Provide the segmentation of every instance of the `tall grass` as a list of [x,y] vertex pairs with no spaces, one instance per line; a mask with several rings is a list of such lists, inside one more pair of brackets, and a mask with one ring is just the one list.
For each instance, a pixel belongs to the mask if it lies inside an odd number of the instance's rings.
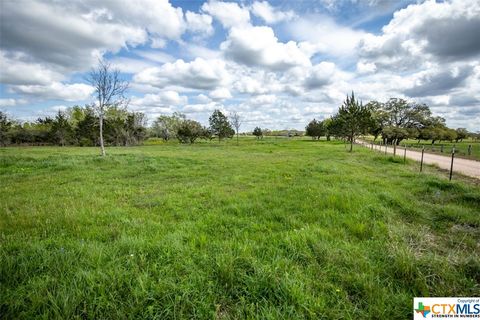
[[449,182],[444,175],[431,166],[421,175],[413,163],[405,164],[361,148],[350,155],[339,142],[274,139],[259,141],[243,139],[239,147],[233,142],[207,143],[185,146],[171,143],[133,148],[109,148],[107,158],[99,157],[97,148],[0,148],[0,318],[56,318],[237,319],[241,318],[284,319],[386,319],[411,319],[413,296],[478,296],[480,277],[480,186],[468,181]]

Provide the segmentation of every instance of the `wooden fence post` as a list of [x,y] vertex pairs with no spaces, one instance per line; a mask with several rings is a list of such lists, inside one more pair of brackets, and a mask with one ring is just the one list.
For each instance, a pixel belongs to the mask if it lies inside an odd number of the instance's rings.
[[393,145],[393,156],[395,159],[396,153],[396,142],[394,142]]
[[451,165],[450,170],[449,179],[451,182],[453,170],[453,165],[455,152],[455,148],[452,149],[451,161]]
[[471,153],[472,145],[470,144],[468,147],[468,154],[470,157]]
[[422,147],[421,161],[420,166],[420,171],[421,173],[423,168],[423,164],[424,152],[425,148],[423,145]]
[[407,148],[405,143],[404,148],[404,164],[406,161],[406,152]]

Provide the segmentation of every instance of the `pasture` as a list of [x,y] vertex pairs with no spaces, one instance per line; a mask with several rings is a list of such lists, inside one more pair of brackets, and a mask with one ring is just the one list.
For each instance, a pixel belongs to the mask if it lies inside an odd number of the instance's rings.
[[407,319],[412,317],[413,296],[480,296],[480,185],[474,181],[460,178],[450,183],[445,173],[429,166],[420,174],[416,164],[395,159],[358,147],[349,154],[341,142],[243,138],[238,146],[234,141],[220,142],[214,141],[188,145],[173,143],[124,148],[107,148],[107,157],[100,157],[98,148],[64,147],[18,147],[0,148],[0,318],[89,319],[193,319],[238,319],[251,318],[274,319]]

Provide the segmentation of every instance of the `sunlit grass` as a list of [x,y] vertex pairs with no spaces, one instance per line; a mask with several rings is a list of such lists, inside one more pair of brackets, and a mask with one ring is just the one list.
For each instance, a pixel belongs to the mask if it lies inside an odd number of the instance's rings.
[[340,142],[275,139],[260,141],[243,138],[238,147],[234,141],[181,145],[155,141],[156,145],[127,148],[109,148],[107,158],[100,158],[96,148],[0,148],[0,318],[154,318],[163,319],[324,318],[403,319],[412,317],[413,296],[478,296],[480,277],[480,187],[469,181],[449,181],[444,174],[430,167],[421,175],[416,165],[359,148],[351,155]]

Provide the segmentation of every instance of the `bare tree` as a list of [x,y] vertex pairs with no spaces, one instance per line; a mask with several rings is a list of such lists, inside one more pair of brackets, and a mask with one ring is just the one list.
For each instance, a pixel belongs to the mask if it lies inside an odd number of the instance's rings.
[[237,145],[239,142],[238,143],[239,136],[239,130],[242,123],[242,120],[240,116],[237,112],[233,112],[230,116],[230,120],[233,127],[234,127],[236,131],[237,141]]
[[110,106],[117,106],[126,105],[127,101],[124,95],[129,86],[128,82],[120,78],[120,71],[117,69],[112,69],[111,64],[103,60],[99,60],[97,67],[91,70],[90,74],[88,75],[87,80],[95,89],[95,93],[97,100],[95,108],[99,116],[99,129],[100,143],[102,156],[105,156],[105,152],[103,134],[103,122],[106,108]]

